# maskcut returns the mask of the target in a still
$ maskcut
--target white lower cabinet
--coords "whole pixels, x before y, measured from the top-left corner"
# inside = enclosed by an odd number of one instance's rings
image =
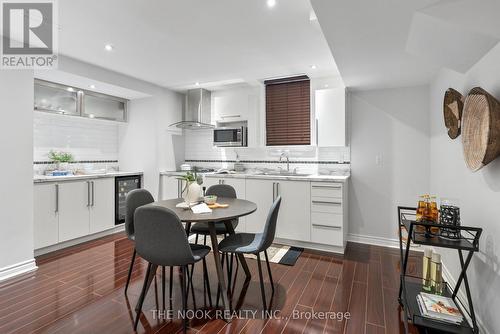
[[[267,216],[273,202],[274,189],[275,185],[275,181],[271,180],[253,179],[246,179],[246,199],[252,202],[256,203],[257,207],[256,211],[246,217],[246,232],[251,233],[261,233],[263,232]]]
[[[347,231],[347,195],[347,188],[342,183],[324,182],[311,182],[311,242],[340,247],[345,247]]]
[[[302,241],[306,242],[310,241],[310,200],[310,183],[303,181],[278,181],[276,184],[276,194],[281,196],[282,199],[277,224],[276,235],[278,238]]]
[[[86,181],[70,181],[57,183],[35,184],[34,189],[34,238],[35,250],[62,242],[81,237],[94,233],[101,232],[114,227],[114,178],[105,178]]]
[[[170,199],[174,199],[182,197],[182,188],[185,183],[177,178],[181,177],[179,176],[162,175],[161,180],[162,184],[161,185],[162,190],[160,196],[161,199],[165,200]]]
[[[91,181],[91,195],[90,216],[89,220],[90,226],[90,233],[97,233],[114,227],[114,207],[115,203],[114,192],[114,178],[106,178],[104,179],[99,179]]]
[[[57,198],[57,194],[59,185],[55,184],[38,184],[34,186],[34,245],[35,249],[41,248],[55,244],[58,242],[59,224],[59,219]]]
[[[80,181],[76,182],[65,182],[59,184],[59,242],[65,241],[88,235],[90,231],[89,224],[89,208],[91,200],[91,189],[90,181]]]

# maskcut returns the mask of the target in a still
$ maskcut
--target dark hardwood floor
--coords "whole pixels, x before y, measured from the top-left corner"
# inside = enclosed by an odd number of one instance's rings
[[[248,260],[253,279],[245,285],[243,272],[239,271],[233,295],[233,307],[237,310],[257,311],[257,319],[236,318],[230,323],[217,319],[213,310],[209,314],[209,318],[191,320],[188,333],[403,333],[397,299],[399,284],[399,257],[396,249],[349,243],[345,256],[305,251],[294,266],[272,264],[276,290],[272,302],[272,308],[279,317],[264,320],[259,313],[262,307],[256,260]],[[39,268],[36,272],[0,285],[0,333],[133,333],[134,308],[142,286],[146,263],[141,259],[137,260],[128,294],[124,296],[124,287],[133,246],[121,233],[36,258]],[[138,329],[138,333],[182,333],[181,320],[159,319],[151,310],[161,309],[161,270],[157,275],[158,285],[152,285],[145,301]],[[203,308],[203,287],[201,263],[195,269],[194,280],[197,308]],[[421,270],[421,258],[418,253],[411,253],[408,271],[416,274]],[[212,294],[215,301],[216,287],[216,277],[213,259],[209,255],[208,264]],[[179,276],[174,274],[174,309],[179,309],[180,303]],[[312,312],[331,312],[327,318],[310,318]],[[266,292],[269,299],[272,288],[267,280]],[[350,312],[350,320],[338,316]],[[188,307],[193,307],[192,297]],[[333,311],[338,319],[333,319]],[[418,333],[413,327],[411,332]]]

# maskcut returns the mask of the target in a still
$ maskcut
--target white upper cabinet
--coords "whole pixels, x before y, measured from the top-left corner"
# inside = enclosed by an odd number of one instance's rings
[[[214,114],[216,122],[236,122],[248,120],[254,117],[256,104],[255,101],[256,97],[251,90],[243,89],[233,89],[235,90],[223,91],[214,93],[213,102]]]
[[[345,88],[320,89],[315,91],[315,108],[316,126],[317,146],[346,146],[346,123],[345,100]]]

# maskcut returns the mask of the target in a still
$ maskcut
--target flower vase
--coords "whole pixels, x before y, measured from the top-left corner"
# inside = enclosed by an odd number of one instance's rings
[[[188,182],[186,186],[183,191],[183,198],[185,203],[190,204],[197,202],[201,196],[201,186],[196,182]]]

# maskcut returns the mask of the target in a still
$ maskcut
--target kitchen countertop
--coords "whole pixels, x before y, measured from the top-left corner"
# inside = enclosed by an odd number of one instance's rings
[[[304,175],[264,175],[256,173],[248,172],[238,173],[220,174],[213,172],[211,173],[202,173],[205,177],[214,178],[227,178],[258,179],[285,180],[300,181],[337,182],[343,182],[347,181],[350,177],[350,175],[322,175],[318,174]],[[185,172],[170,171],[165,171],[160,173],[162,175],[169,176],[173,176],[184,175]]]
[[[55,176],[35,175],[32,182],[37,183],[55,182],[68,181],[81,180],[92,179],[105,178],[121,176],[138,175],[143,175],[143,172],[136,172],[119,171],[115,172],[111,172],[100,174],[77,175],[63,176]]]

